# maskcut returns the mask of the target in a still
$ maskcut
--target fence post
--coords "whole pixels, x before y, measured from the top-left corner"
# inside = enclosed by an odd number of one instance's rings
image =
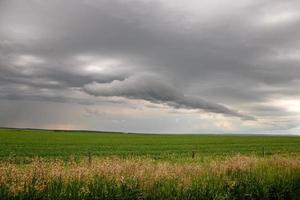
[[[265,157],[265,147],[263,147],[262,150],[263,157]]]
[[[196,158],[195,157],[195,151],[192,151],[192,159]]]

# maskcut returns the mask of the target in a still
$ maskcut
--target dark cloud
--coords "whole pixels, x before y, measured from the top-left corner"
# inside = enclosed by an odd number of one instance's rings
[[[211,113],[219,113],[244,119],[260,118],[258,120],[276,121],[279,116],[291,115],[292,119],[296,117],[283,108],[273,111],[255,105],[274,103],[276,99],[299,99],[300,73],[299,63],[300,59],[300,3],[296,0],[248,0],[244,1],[232,0],[221,2],[216,0],[204,1],[192,1],[184,4],[180,1],[138,0],[77,0],[70,2],[61,0],[45,1],[29,0],[31,1],[3,0],[0,5],[0,98],[5,99],[51,101],[68,103],[93,104],[101,104],[105,101],[110,101],[112,96],[144,100],[174,108],[189,109],[198,109]]]
[[[128,78],[123,81],[114,81],[111,83],[106,83],[102,84],[95,82],[88,84],[84,86],[84,91],[90,94],[98,96],[104,96],[109,97],[114,96],[118,96],[136,99],[141,99],[149,101],[155,103],[161,103],[166,104],[172,107],[178,108],[197,109],[201,109],[208,112],[218,113],[222,114],[241,118],[245,120],[254,120],[254,118],[230,109],[225,106],[215,103],[206,101],[196,96],[190,96],[186,95],[175,88],[166,82],[160,77],[154,75],[146,74],[143,74],[134,76]]]

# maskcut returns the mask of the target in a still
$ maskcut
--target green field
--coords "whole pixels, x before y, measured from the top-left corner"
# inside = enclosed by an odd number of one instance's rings
[[[107,155],[130,156],[139,155],[160,157],[177,156],[189,156],[194,151],[196,155],[215,155],[248,154],[262,155],[264,150],[266,155],[275,154],[299,154],[300,150],[300,137],[294,136],[253,136],[231,135],[176,135],[132,134],[117,133],[60,131],[8,129],[0,129],[0,157],[15,156],[25,156],[32,157],[37,156],[46,157],[53,156],[57,157],[80,156],[86,156],[89,152],[94,155]]]
[[[238,200],[243,199],[270,200],[281,199],[300,200],[300,136],[263,136],[229,135],[166,135],[113,133],[78,131],[69,131],[10,129],[2,128],[0,132],[0,200],[104,200],[108,199],[137,200],[177,199],[196,200]]]

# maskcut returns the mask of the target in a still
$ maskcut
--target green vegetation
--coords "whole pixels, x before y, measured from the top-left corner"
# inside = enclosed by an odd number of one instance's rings
[[[300,137],[294,136],[255,136],[221,135],[152,135],[73,131],[27,130],[11,129],[0,129],[0,200],[75,200],[126,199],[234,199],[288,199],[295,200],[300,199]]]
[[[262,155],[264,150],[266,155],[273,154],[298,154],[300,151],[300,137],[294,136],[247,136],[225,135],[158,135],[110,133],[92,132],[84,132],[36,130],[0,129],[0,157],[17,156],[35,157],[33,156],[52,157],[86,156],[90,152],[94,155],[100,155],[107,156],[111,155],[124,156],[132,156],[136,155],[151,156],[158,158],[181,157],[190,156],[193,151],[198,155],[205,155],[209,156],[216,155],[221,155],[244,154],[248,155],[253,154],[258,155]]]
[[[90,163],[85,160],[74,162],[65,162],[58,160],[53,161],[36,159],[29,164],[23,165],[11,164],[7,162],[0,163],[0,194],[1,200],[69,200],[80,199],[84,200],[109,199],[203,199],[226,199],[230,200],[251,199],[299,199],[300,195],[300,159],[293,159],[277,156],[273,156],[266,158],[259,158],[247,156],[235,156],[220,160],[213,160],[203,163],[194,162],[185,164],[181,163],[158,162],[150,159],[125,159],[115,158],[97,159]]]

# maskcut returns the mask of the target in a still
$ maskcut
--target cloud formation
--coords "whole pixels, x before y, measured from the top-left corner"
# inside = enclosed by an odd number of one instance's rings
[[[160,77],[154,75],[146,74],[140,74],[121,81],[116,80],[110,83],[99,83],[95,82],[85,85],[83,89],[88,93],[93,95],[100,96],[110,97],[114,96],[125,97],[135,99],[141,99],[160,104],[163,103],[175,108],[198,109],[203,110],[207,112],[218,113],[222,114],[241,118],[245,120],[254,120],[255,118],[238,112],[228,108],[226,106],[211,102],[206,101],[196,96],[188,96],[178,90],[166,82]]]
[[[125,110],[140,99],[150,102],[158,107],[155,111],[157,118],[163,118],[165,111],[160,105],[169,107],[167,124],[172,128],[178,117],[171,113],[194,109],[201,111],[186,118],[186,132],[202,130],[195,120],[199,115],[206,116],[206,124],[213,124],[215,119],[210,118],[211,113],[219,113],[225,116],[217,115],[220,120],[230,120],[230,127],[235,127],[237,131],[254,131],[267,129],[282,130],[298,130],[300,111],[294,110],[294,106],[280,102],[293,100],[298,105],[300,81],[300,36],[300,2],[296,0],[226,0],[221,2],[217,0],[191,1],[184,3],[179,0],[75,0],[71,2],[62,0],[36,1],[1,0],[0,5],[0,107],[8,104],[7,100],[11,101],[11,107],[19,101],[40,101],[44,105],[49,104],[49,109],[55,107],[53,103],[64,103],[66,107],[74,109],[73,104],[78,104],[78,110],[86,110],[80,107],[96,105],[102,108],[113,102]],[[14,119],[0,116],[0,126],[4,126]],[[135,131],[134,123],[124,122],[125,129]],[[116,124],[107,122],[104,126],[110,129],[117,129]],[[144,121],[138,130],[147,130],[148,124]],[[218,130],[213,125],[209,126],[206,130]],[[139,107],[151,107],[144,102]],[[151,111],[147,110],[143,115],[150,116]],[[161,130],[170,130],[162,125]],[[198,125],[189,124],[191,120]],[[89,118],[84,123],[90,124]],[[123,100],[114,97],[125,97]],[[91,126],[90,128],[103,128]]]

